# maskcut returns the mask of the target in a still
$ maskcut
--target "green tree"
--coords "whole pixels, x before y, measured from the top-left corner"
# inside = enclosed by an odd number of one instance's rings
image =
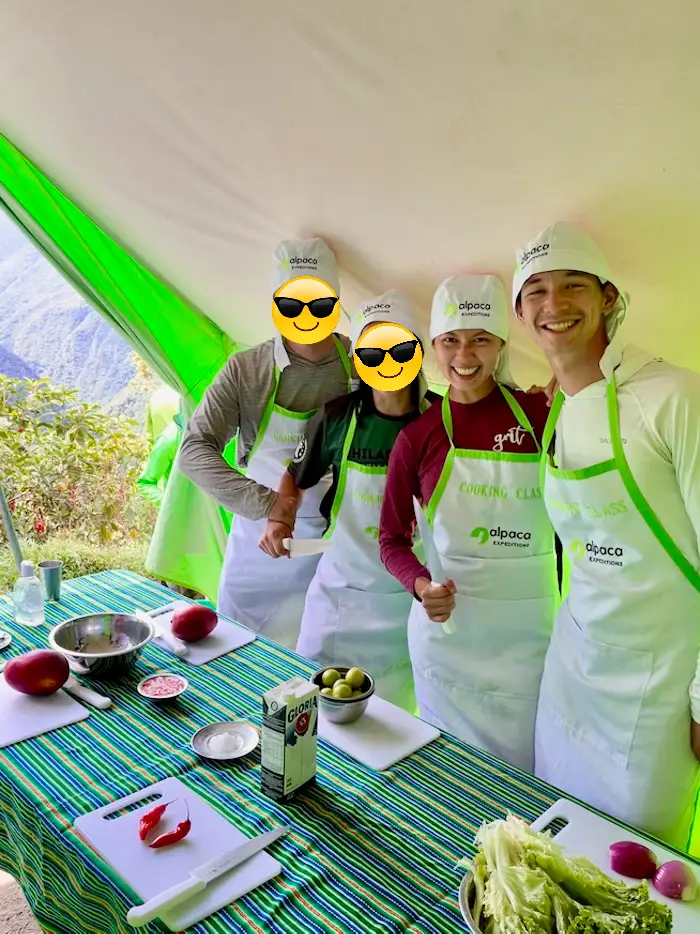
[[[142,539],[152,532],[156,511],[137,493],[136,482],[148,452],[148,445],[135,422],[106,412],[99,406],[81,402],[76,391],[55,387],[47,380],[19,380],[0,375],[0,480],[10,505],[18,532],[25,538],[41,540],[50,535],[73,536],[94,544]]]

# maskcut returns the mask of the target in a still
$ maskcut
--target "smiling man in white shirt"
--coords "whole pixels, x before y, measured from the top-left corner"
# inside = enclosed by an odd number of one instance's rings
[[[676,367],[627,343],[619,332],[629,299],[617,286],[599,249],[584,233],[559,222],[545,230],[519,252],[512,296],[516,313],[547,358],[560,387],[544,438],[543,476],[545,505],[571,563],[570,587],[558,615],[542,681],[536,731],[536,775],[567,792],[682,849],[688,847],[700,782],[700,443],[700,374]]]

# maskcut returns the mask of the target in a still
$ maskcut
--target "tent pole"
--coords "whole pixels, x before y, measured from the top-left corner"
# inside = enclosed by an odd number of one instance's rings
[[[10,510],[4,492],[0,486],[0,509],[4,526],[19,574],[21,570],[22,554],[18,538],[13,524]]]

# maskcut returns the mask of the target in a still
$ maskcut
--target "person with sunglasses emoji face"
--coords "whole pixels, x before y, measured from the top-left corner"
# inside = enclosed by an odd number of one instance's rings
[[[339,285],[334,255],[321,238],[282,241],[274,253],[273,308],[285,325],[274,339],[231,357],[190,420],[184,435],[178,465],[183,472],[234,515],[219,586],[218,611],[292,649],[296,643],[307,589],[319,562],[316,554],[280,565],[257,546],[269,523],[288,536],[294,526],[302,538],[320,538],[326,526],[319,506],[331,483],[331,475],[323,476],[305,498],[297,514],[296,499],[280,497],[276,491],[311,416],[327,401],[351,390],[353,377],[348,338],[333,333],[339,314]],[[222,454],[233,436],[237,435],[237,467],[231,467]],[[315,321],[323,323],[308,338]]]
[[[394,290],[365,303],[351,323],[354,353],[367,335],[370,348],[376,340],[372,333],[387,328],[389,348],[411,339],[410,360],[388,362],[379,388],[364,378],[365,370],[374,374],[376,367],[356,364],[363,383],[357,391],[328,403],[309,424],[305,441],[301,444],[279,491],[285,495],[297,495],[303,501],[330,467],[333,472],[333,484],[321,506],[329,525],[325,535],[333,544],[322,556],[307,594],[297,651],[325,668],[337,664],[356,665],[369,671],[375,680],[377,695],[414,713],[415,701],[407,639],[407,622],[413,599],[380,562],[378,541],[379,519],[389,455],[398,434],[438,397],[429,390],[421,369],[421,355],[405,379],[392,383],[391,375],[414,359],[416,344],[421,354],[415,317],[404,295]],[[269,536],[260,545],[279,558],[287,553],[272,523]]]
[[[409,619],[409,646],[421,718],[529,772],[533,769],[535,716],[539,686],[559,595],[554,534],[543,505],[539,484],[539,446],[548,412],[546,393],[529,394],[515,389],[507,361],[508,311],[504,287],[496,276],[468,276],[445,279],[433,298],[430,332],[437,363],[449,387],[444,398],[401,432],[392,451],[380,524],[380,552],[383,563],[414,599]],[[447,579],[435,582],[414,552],[414,497],[424,506]],[[450,619],[452,632],[440,625]]]

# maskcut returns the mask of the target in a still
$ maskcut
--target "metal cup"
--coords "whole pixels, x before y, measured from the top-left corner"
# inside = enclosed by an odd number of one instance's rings
[[[60,594],[62,571],[62,562],[55,560],[49,560],[38,563],[39,575],[45,600],[54,602],[60,600]]]

